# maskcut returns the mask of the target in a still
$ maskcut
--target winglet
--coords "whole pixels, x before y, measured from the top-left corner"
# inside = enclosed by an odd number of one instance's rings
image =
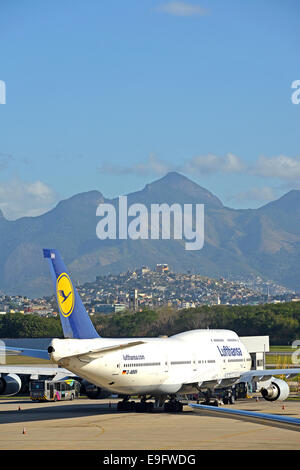
[[[48,259],[50,270],[58,305],[63,332],[65,338],[72,338],[83,339],[98,338],[99,336],[93,325],[89,316],[72,281],[58,250],[52,249],[43,249],[44,257]]]

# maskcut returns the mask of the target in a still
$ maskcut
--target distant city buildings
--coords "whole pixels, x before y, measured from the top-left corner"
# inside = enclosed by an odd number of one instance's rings
[[[37,314],[40,316],[48,316],[54,314],[54,310],[53,306],[51,302],[45,298],[31,299],[25,296],[12,296],[2,295],[0,298],[0,314],[13,313],[21,313],[25,315],[28,314]]]
[[[300,300],[299,296],[292,291],[269,281],[263,281],[259,276],[250,276],[245,279],[211,279],[200,274],[184,273],[173,273],[167,264],[157,264],[153,270],[145,266],[135,270],[124,273],[104,276],[98,276],[94,282],[89,282],[76,287],[87,310],[90,315],[118,313],[127,310],[134,312],[147,308],[155,309],[164,306],[184,309],[195,308],[202,305],[254,305],[268,303],[276,303]],[[32,299],[25,296],[14,296],[0,295],[0,314],[20,312],[24,314],[35,314],[41,316],[58,316],[57,309],[56,296]]]
[[[169,269],[168,264],[157,264],[156,267],[156,272],[161,274],[166,273],[170,270]]]

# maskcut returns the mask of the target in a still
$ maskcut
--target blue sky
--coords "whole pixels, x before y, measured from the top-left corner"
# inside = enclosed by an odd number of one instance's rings
[[[154,0],[80,0],[3,0],[0,5],[0,39],[2,47],[0,77],[6,84],[6,104],[0,104],[0,207],[7,218],[39,214],[52,207],[59,200],[80,192],[97,189],[109,198],[137,190],[171,170],[178,170],[215,194],[227,205],[234,207],[258,207],[300,185],[300,106],[292,103],[292,82],[300,79],[299,55],[300,33],[300,5],[298,0],[208,0],[173,2]]]

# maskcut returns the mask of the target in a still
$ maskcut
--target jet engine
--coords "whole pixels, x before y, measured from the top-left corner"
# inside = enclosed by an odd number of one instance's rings
[[[20,391],[22,386],[22,382],[19,376],[15,374],[11,373],[13,374],[2,375],[0,378],[0,395],[16,395]]]
[[[289,387],[287,383],[281,379],[273,378],[268,387],[264,388],[263,387],[260,391],[264,399],[268,401],[273,401],[277,400],[282,401],[286,399],[289,395]]]
[[[93,399],[103,399],[109,397],[112,393],[108,391],[88,382],[84,380],[80,383],[83,387],[84,391],[88,398]]]

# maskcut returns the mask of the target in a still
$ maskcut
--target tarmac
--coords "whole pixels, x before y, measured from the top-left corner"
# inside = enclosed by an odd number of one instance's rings
[[[185,404],[183,413],[166,413],[160,410],[150,413],[118,412],[116,408],[117,399],[94,400],[82,398],[73,401],[51,402],[33,402],[28,398],[0,398],[0,450],[127,450],[202,450],[300,450],[300,426],[290,429],[283,425],[233,416],[221,416],[212,408],[210,412],[195,410]],[[233,405],[226,405],[231,408],[296,417],[300,418],[300,401],[268,402],[262,399],[256,400],[252,398],[238,401]]]

